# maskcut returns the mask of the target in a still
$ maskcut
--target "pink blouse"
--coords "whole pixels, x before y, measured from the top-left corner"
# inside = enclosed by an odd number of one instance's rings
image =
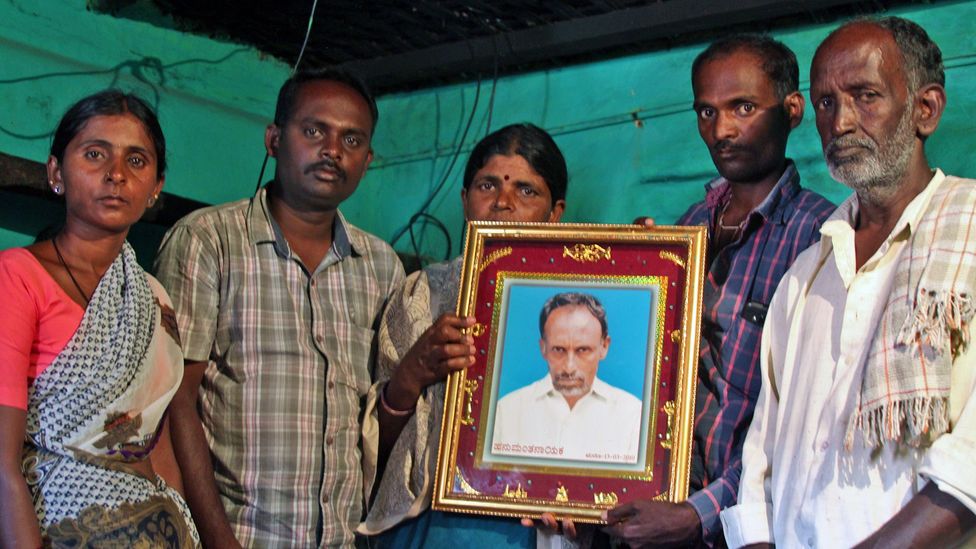
[[[29,251],[22,247],[0,251],[0,308],[0,404],[26,410],[28,385],[50,365],[75,333],[84,315],[84,309],[72,300]]]

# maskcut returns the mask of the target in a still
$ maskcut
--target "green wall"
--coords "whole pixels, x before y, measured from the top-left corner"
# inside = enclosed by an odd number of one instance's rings
[[[0,4],[0,151],[43,161],[57,117],[75,98],[111,84],[139,91],[158,104],[171,152],[167,191],[209,203],[235,199],[252,193],[262,158],[263,127],[272,114],[275,94],[290,68],[253,50],[86,11],[80,1],[46,0],[29,2],[8,0]],[[495,87],[491,128],[524,120],[550,130],[569,161],[570,185],[565,221],[626,223],[638,215],[652,215],[661,222],[672,222],[690,203],[701,198],[703,185],[715,172],[696,130],[689,79],[690,63],[704,43],[686,47],[500,79]],[[356,194],[342,208],[353,222],[389,240],[443,178],[475,101],[475,82],[381,97],[380,121],[374,141],[375,160]],[[894,11],[923,25],[943,49],[947,70],[948,108],[940,128],[927,146],[931,162],[951,173],[976,177],[974,124],[971,120],[976,102],[976,0],[910,7]],[[444,187],[429,210],[450,228],[456,254],[462,225],[459,203],[460,178],[469,148],[486,133],[492,82],[484,81],[469,135]],[[798,161],[805,184],[840,202],[849,192],[828,177],[822,158],[809,104],[805,120],[792,137],[788,153]],[[794,28],[774,34],[795,50],[801,65],[801,85],[806,92],[809,62],[816,46],[835,25]],[[418,231],[423,253],[441,257],[445,252],[444,240],[435,230]],[[0,229],[0,247],[23,244],[30,237]],[[402,238],[396,248],[410,250],[409,238]]]

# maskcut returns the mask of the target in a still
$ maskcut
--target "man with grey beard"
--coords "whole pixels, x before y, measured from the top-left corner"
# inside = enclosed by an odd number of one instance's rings
[[[594,295],[578,292],[562,292],[554,295],[547,300],[539,314],[540,350],[549,372],[535,382],[506,394],[497,402],[491,448],[493,454],[555,459],[633,464],[637,462],[641,421],[641,400],[626,391],[610,385],[597,377],[601,361],[606,358],[610,344],[605,308]]]
[[[976,350],[972,343],[976,288],[976,181],[949,176],[927,164],[925,140],[936,130],[947,101],[941,52],[920,26],[902,18],[853,21],[836,30],[819,46],[811,67],[811,96],[826,161],[833,177],[855,190],[822,227],[822,241],[802,254],[784,277],[771,304],[762,340],[761,372],[763,385],[743,452],[743,468],[737,505],[721,514],[728,546],[761,545],[847,547],[859,544],[874,546],[950,544],[976,525],[976,481],[971,462],[976,443]]]

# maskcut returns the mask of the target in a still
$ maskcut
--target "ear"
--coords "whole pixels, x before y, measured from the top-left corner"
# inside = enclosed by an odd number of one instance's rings
[[[154,197],[158,197],[162,190],[164,186],[165,182],[165,176],[159,178],[153,190],[152,195]]]
[[[611,340],[609,335],[604,338],[600,351],[600,360],[605,359],[608,352]]]
[[[63,190],[64,187],[60,164],[54,155],[50,155],[46,165],[47,177],[49,186],[53,192],[55,184],[60,184]]]
[[[805,106],[805,100],[802,94],[798,92],[792,92],[783,100],[783,105],[789,119],[791,129],[795,128],[802,122]]]
[[[278,150],[280,138],[281,130],[278,126],[272,123],[266,127],[265,138],[265,147],[268,155],[276,158]]]
[[[370,165],[374,157],[373,149],[371,148],[370,148],[367,154],[367,156],[363,170],[363,173],[365,173]]]
[[[939,124],[946,105],[947,98],[943,86],[934,83],[923,86],[916,94],[915,100],[917,133],[923,139],[934,133]]]
[[[545,339],[540,337],[539,341],[540,353],[541,353],[544,358],[546,354],[546,346]]]
[[[550,212],[548,222],[553,223],[559,222],[560,219],[565,210],[565,200],[561,199],[555,202]]]

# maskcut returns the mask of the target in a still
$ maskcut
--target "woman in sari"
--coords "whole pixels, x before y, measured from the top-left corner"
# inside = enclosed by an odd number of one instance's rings
[[[67,111],[54,134],[47,170],[51,190],[66,200],[65,227],[52,239],[0,252],[0,293],[6,302],[0,313],[0,547],[97,546],[187,547],[199,545],[187,506],[177,491],[182,486],[165,423],[165,411],[182,378],[182,356],[170,301],[158,283],[141,269],[126,238],[129,229],[156,200],[165,180],[165,141],[154,112],[137,97],[110,90],[84,98]]]
[[[368,480],[376,475],[378,486],[367,486],[367,492],[376,491],[365,521],[359,526],[360,533],[374,536],[374,548],[465,547],[536,547],[536,530],[511,519],[469,516],[430,510],[438,440],[442,421],[446,377],[449,373],[474,363],[473,339],[461,333],[475,321],[455,316],[463,257],[451,261],[429,266],[411,275],[391,297],[380,326],[375,382],[368,397],[364,427],[364,462]],[[468,221],[558,222],[564,210],[567,179],[565,159],[550,135],[532,124],[518,124],[505,127],[487,136],[474,147],[464,173],[461,203]],[[547,516],[543,522],[550,532],[556,528],[555,517]],[[540,538],[550,539],[549,532]]]

